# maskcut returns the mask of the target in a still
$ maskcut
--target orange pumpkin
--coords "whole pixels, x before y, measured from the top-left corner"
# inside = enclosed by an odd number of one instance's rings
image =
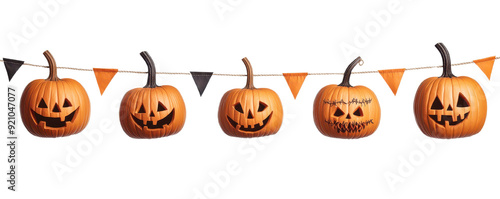
[[[156,83],[156,71],[154,63],[152,59],[146,51],[140,52],[148,67],[148,79],[145,88],[136,88],[127,92],[123,98],[120,107],[120,119],[121,125],[126,134],[133,138],[156,138],[163,137],[175,134],[181,130],[185,122],[186,114],[186,108],[182,97],[180,93],[175,87],[167,85],[159,87]]]
[[[458,77],[454,76],[451,70],[451,64],[449,52],[441,42],[435,45],[441,54],[443,62],[443,73],[441,77],[431,77],[422,82],[416,93],[414,103],[414,112],[417,123],[422,132],[428,136],[438,138],[456,138],[470,136],[479,133],[485,122],[487,111],[487,101],[484,92],[479,84],[471,78],[464,76]]]
[[[88,96],[85,90],[80,83],[72,79],[67,78],[63,79],[59,79],[57,75],[57,69],[55,60],[49,51],[45,51],[44,54],[49,64],[50,73],[48,78],[44,80],[42,79],[34,80],[27,85],[22,95],[20,104],[21,116],[23,122],[28,131],[35,136],[44,137],[58,137],[67,136],[78,133],[84,129],[88,123],[90,115],[90,104]]]
[[[251,65],[246,56],[243,60],[247,70],[247,81],[246,86],[242,89],[233,89],[225,93],[220,102],[218,114],[219,123],[223,131],[228,135],[238,137],[254,137],[270,135],[277,133],[281,126],[283,118],[283,108],[279,97],[273,90],[265,88],[255,88],[253,84],[253,74]]]
[[[316,126],[321,133],[326,136],[340,138],[359,138],[368,136],[374,133],[380,122],[380,106],[377,97],[369,88],[362,86],[351,86],[349,82],[352,70],[361,60],[359,56],[346,69],[342,83],[338,85],[329,85],[322,88],[318,93],[314,101],[313,114]]]

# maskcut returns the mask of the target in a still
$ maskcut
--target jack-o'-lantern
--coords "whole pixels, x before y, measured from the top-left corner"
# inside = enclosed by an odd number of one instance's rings
[[[84,129],[89,121],[90,113],[90,104],[88,96],[81,84],[74,80],[69,78],[59,79],[57,75],[57,68],[55,60],[49,51],[45,51],[44,54],[49,64],[50,73],[48,78],[35,80],[29,83],[26,87],[22,95],[20,104],[21,116],[23,122],[28,131],[35,136],[44,137],[58,137],[67,136],[78,133]]]
[[[451,64],[449,52],[441,42],[435,45],[441,54],[443,62],[443,73],[441,77],[431,77],[422,82],[417,91],[414,102],[414,112],[417,123],[422,132],[428,136],[438,138],[456,138],[470,136],[479,133],[485,122],[487,111],[487,101],[484,92],[479,84],[474,80],[466,76],[457,77],[453,75],[451,68]]]
[[[273,90],[265,88],[255,88],[253,84],[253,74],[252,67],[248,59],[246,57],[242,58],[247,70],[247,79],[246,86],[242,89],[233,89],[225,93],[221,100],[219,107],[218,116],[219,123],[223,131],[228,135],[238,137],[254,137],[270,135],[277,133],[281,126],[283,118],[283,108],[279,97]]]
[[[313,114],[316,126],[321,133],[326,136],[338,138],[359,138],[368,136],[374,133],[380,122],[380,106],[377,97],[369,88],[362,86],[351,86],[349,82],[352,70],[362,60],[359,56],[348,66],[344,74],[343,81],[338,85],[329,85],[322,88],[318,93],[314,101]]]
[[[167,85],[159,86],[156,83],[156,71],[154,63],[152,59],[146,51],[140,53],[148,67],[148,78],[146,86],[142,88],[136,88],[131,90],[126,93],[121,102],[120,109],[120,119],[121,125],[126,134],[133,138],[156,138],[163,137],[175,134],[181,130],[185,122],[186,114],[186,108],[182,97],[180,93],[175,87]]]

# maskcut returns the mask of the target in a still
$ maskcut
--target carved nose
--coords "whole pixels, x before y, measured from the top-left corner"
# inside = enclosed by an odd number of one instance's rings
[[[251,111],[249,109],[249,112],[247,118],[248,119],[253,119],[254,117]]]
[[[453,110],[450,104],[447,109],[448,111],[452,111]]]
[[[152,110],[150,113],[150,117],[154,117],[155,116]]]
[[[53,112],[61,112],[61,111],[57,103],[56,102],[52,111]]]
[[[351,119],[351,117],[349,113],[346,117],[346,119]]]

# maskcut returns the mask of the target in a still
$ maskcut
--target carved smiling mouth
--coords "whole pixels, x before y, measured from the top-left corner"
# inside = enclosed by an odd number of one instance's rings
[[[172,109],[171,113],[166,116],[163,118],[157,121],[156,125],[153,125],[153,121],[147,121],[145,126],[143,120],[141,120],[136,117],[132,114],[131,115],[135,123],[142,128],[146,127],[149,129],[161,129],[166,125],[170,125],[170,124],[172,121],[175,114],[175,109]]]
[[[271,117],[273,113],[272,111],[271,113],[267,118],[263,120],[263,122],[262,126],[258,123],[252,126],[254,126],[252,129],[251,125],[249,125],[246,127],[245,127],[241,125],[240,126],[239,130],[242,131],[246,131],[255,132],[260,130],[264,128],[267,124]],[[227,118],[230,124],[236,129],[238,129],[237,127],[239,124],[228,116],[227,117]]]
[[[39,122],[45,122],[46,127],[58,128],[65,127],[67,122],[71,122],[78,111],[79,109],[78,107],[77,109],[73,111],[73,112],[66,116],[65,117],[64,122],[63,120],[62,122],[60,117],[46,117],[41,115],[37,113],[33,110],[31,110],[32,117],[33,117],[37,125],[41,123]]]
[[[464,114],[464,118],[462,119],[460,115],[459,115],[454,123],[453,118],[451,115],[442,115],[441,117],[441,121],[438,121],[438,116],[436,115],[429,115],[430,118],[435,122],[443,126],[445,126],[446,121],[448,121],[449,125],[452,126],[459,124],[468,117],[468,116],[470,112],[468,112]]]

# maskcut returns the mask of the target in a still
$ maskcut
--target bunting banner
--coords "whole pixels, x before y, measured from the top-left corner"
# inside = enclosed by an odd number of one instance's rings
[[[16,60],[5,58],[3,58],[3,61],[5,66],[9,81],[11,81],[11,80],[20,67],[24,64],[24,61]]]
[[[196,72],[192,71],[190,72],[196,85],[199,92],[200,96],[201,97],[205,90],[211,77],[213,74],[213,72]]]
[[[437,66],[430,66],[410,68],[405,68],[382,70],[376,70],[356,72],[352,72],[352,74],[371,74],[377,73],[381,75],[394,94],[396,95],[404,72],[410,70],[421,70],[437,68],[443,68],[439,65]],[[144,71],[122,71],[117,69],[107,68],[93,68],[93,69],[69,67],[56,67],[60,69],[82,71],[94,71],[96,79],[101,95],[102,95],[114,76],[118,73],[123,73],[144,74]],[[284,77],[293,95],[294,99],[296,99],[306,77],[312,75],[336,75],[340,76],[344,73],[304,73],[289,73],[267,74],[254,74],[254,76],[267,76],[271,77],[280,76]],[[212,76],[233,76],[246,77],[246,74],[231,74],[207,72],[199,72],[191,71],[190,73],[180,72],[157,72],[161,75],[191,75],[201,96],[202,96]],[[475,63],[484,73],[490,80],[495,59],[500,59],[500,57],[492,56],[486,58],[474,60],[473,61],[451,64],[451,66],[460,66]],[[28,63],[18,60],[3,58],[0,62],[4,62],[8,77],[10,81],[22,65],[35,67],[50,68],[47,66],[39,65]]]
[[[107,87],[115,75],[118,71],[118,69],[113,69],[97,68],[93,68],[94,73],[96,78],[97,83],[100,90],[101,95],[103,95],[104,92]]]
[[[489,79],[490,79],[494,62],[496,58],[496,56],[493,56],[485,58],[472,61],[483,71],[483,72],[488,78]]]
[[[295,100],[299,92],[308,73],[283,73],[283,75],[294,97]]]
[[[381,75],[388,85],[394,94],[396,96],[402,77],[406,69],[402,68],[401,69],[397,69],[381,70],[378,71],[380,75]]]

